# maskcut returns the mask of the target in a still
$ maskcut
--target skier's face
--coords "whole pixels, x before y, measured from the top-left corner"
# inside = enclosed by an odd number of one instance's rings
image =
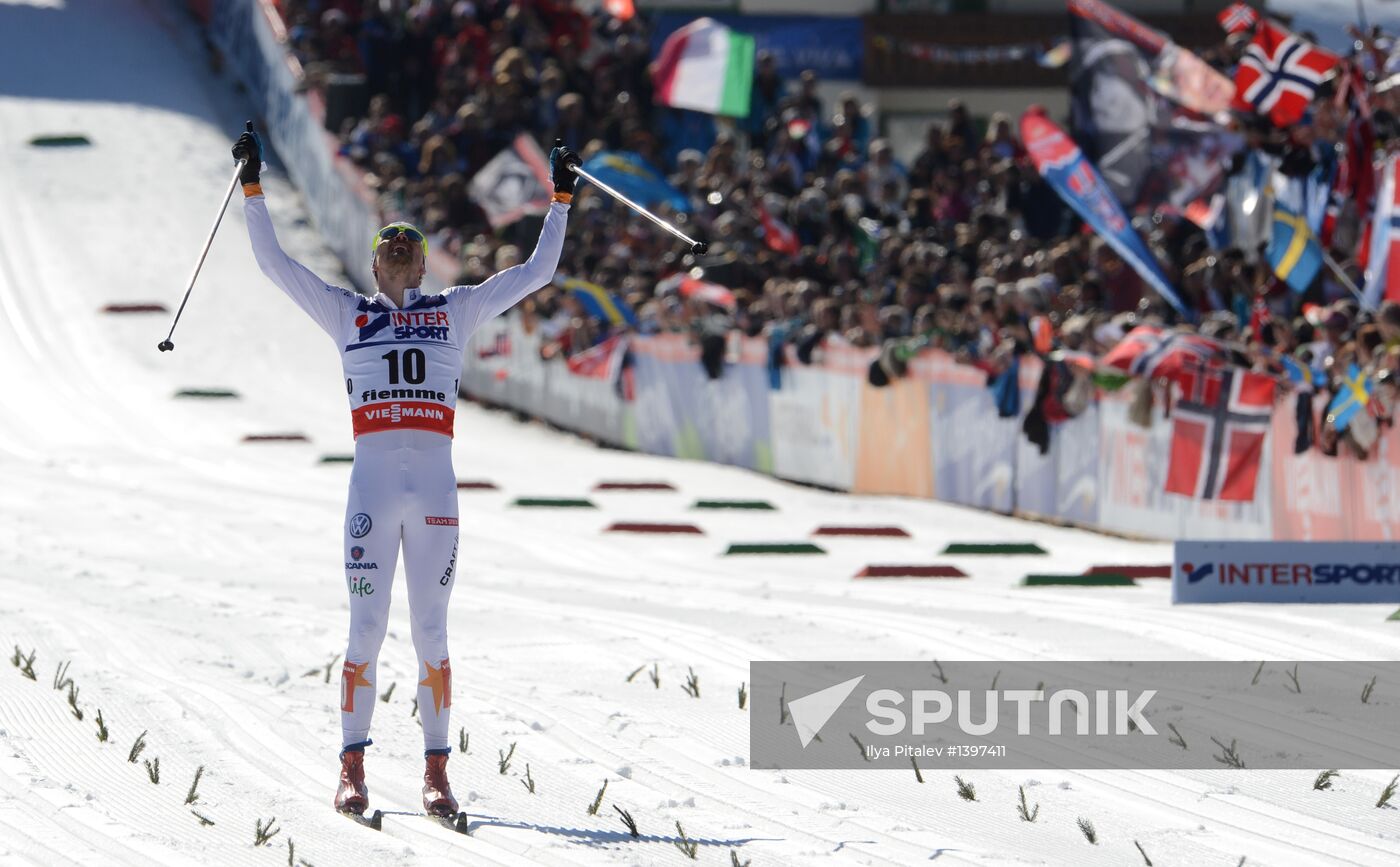
[[[420,281],[425,271],[425,255],[426,241],[419,231],[411,227],[390,226],[382,230],[376,241],[373,266],[375,274],[395,279],[416,276]]]

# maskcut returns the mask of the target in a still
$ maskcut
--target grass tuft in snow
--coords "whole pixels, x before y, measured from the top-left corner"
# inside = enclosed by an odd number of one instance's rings
[[[1285,683],[1285,688],[1296,694],[1302,694],[1301,686],[1298,677],[1298,665],[1297,662],[1291,671],[1287,673],[1292,683],[1291,687]]]
[[[959,797],[967,801],[976,801],[976,796],[975,787],[969,782],[964,780],[959,776],[955,776],[955,781]]]
[[[630,834],[633,839],[638,839],[640,835],[635,821],[630,813],[614,804],[613,807],[619,814],[623,823],[627,828]]]
[[[200,765],[197,769],[185,800],[186,805],[194,804],[198,799],[199,795],[198,790],[198,786],[204,770],[204,766]]]
[[[72,713],[77,720],[81,721],[85,718],[83,712],[78,706],[77,701],[79,690],[73,682],[69,679],[68,684],[68,694],[67,698]]]
[[[1168,723],[1168,727],[1171,731],[1173,735],[1169,740],[1169,742],[1180,747],[1184,750],[1188,749],[1186,741],[1173,724]]]
[[[789,716],[787,705],[785,698],[785,690],[786,684],[783,682],[780,693],[779,706],[780,713],[779,726],[784,725],[788,722]]]
[[[330,660],[326,665],[324,671],[324,682],[328,684],[330,683],[331,673],[334,666],[340,659],[340,655],[338,654]]]
[[[202,826],[211,826],[215,825],[215,822],[196,811],[190,810],[191,814],[197,818]]]
[[[742,682],[738,689],[738,706],[741,710],[745,709],[747,702],[748,694],[746,682]]]
[[[146,760],[144,764],[148,774],[151,784],[159,784],[160,780],[160,762],[158,756],[151,760]]]
[[[1032,808],[1028,807],[1024,786],[1019,786],[1019,804],[1017,810],[1022,821],[1033,823],[1037,821],[1039,809],[1039,803]]]
[[[700,698],[700,690],[698,676],[694,673],[693,668],[688,667],[688,675],[685,683],[681,688],[694,698]]]
[[[459,729],[459,752],[463,755],[469,755],[469,733],[466,732],[464,726]]]
[[[1332,780],[1340,774],[1338,770],[1333,769],[1320,772],[1315,779],[1313,786],[1314,790],[1322,791],[1331,789],[1332,785]]]
[[[415,697],[412,701],[411,718],[417,716],[418,710],[418,699]]]
[[[72,661],[63,661],[58,666],[53,682],[53,688],[57,691],[63,691],[72,683],[71,679],[66,675]]]
[[[265,824],[260,820],[255,820],[255,846],[265,846],[275,836],[279,833],[281,829],[275,827],[275,817],[271,817]]]
[[[991,682],[990,690],[994,692],[996,691],[998,682],[1001,672],[1000,670],[997,670]]]
[[[587,810],[588,815],[596,816],[607,788],[607,780],[605,779],[602,786],[598,792],[594,800]]]
[[[740,862],[736,851],[731,849],[730,851],[731,859],[731,867],[750,867],[751,863],[751,859]]]
[[[100,707],[97,712],[96,723],[98,728],[97,735],[98,740],[105,743],[109,740],[110,734],[102,715]]]
[[[1080,816],[1077,820],[1077,825],[1080,830],[1089,843],[1096,845],[1098,840],[1097,833],[1093,824],[1089,819]]]
[[[513,755],[517,746],[517,742],[512,742],[508,752],[498,750],[499,757],[498,765],[500,774],[504,775],[508,772]]]
[[[910,760],[916,777],[916,781],[920,784],[925,783],[918,765],[915,758],[911,755]]]
[[[1376,808],[1386,808],[1397,789],[1397,783],[1400,782],[1400,775],[1396,775],[1386,786],[1383,790],[1376,804]]]
[[[1144,860],[1146,867],[1153,867],[1153,863],[1139,842],[1134,840],[1134,844],[1142,856]]]
[[[641,673],[646,667],[644,663],[643,665],[639,666],[627,675],[624,682],[631,683],[637,674]]]
[[[37,681],[33,666],[36,656],[36,651],[32,649],[27,657],[22,654],[18,645],[15,645],[12,659],[12,663],[20,669],[20,673],[28,679]]]
[[[674,846],[691,860],[696,860],[698,847],[698,843],[688,838],[678,819],[675,824],[680,839],[672,842]]]
[[[1257,685],[1265,664],[1265,661],[1261,661],[1251,681],[1251,686]]]
[[[863,743],[852,733],[848,733],[851,738],[857,746],[861,756],[865,762],[869,763],[871,759]]]
[[[147,731],[143,731],[137,738],[133,744],[129,752],[128,759],[129,763],[136,763],[146,745],[145,738]]]
[[[389,702],[398,682],[394,681],[386,691],[385,693],[380,696],[381,702],[385,703]]]
[[[1220,747],[1222,754],[1213,756],[1216,761],[1227,766],[1238,769],[1244,769],[1246,765],[1237,753],[1237,742],[1234,738],[1228,748],[1219,740],[1214,737],[1210,738],[1216,745]]]
[[[288,850],[288,867],[295,867],[295,846],[290,836],[287,840]]]
[[[660,684],[659,669],[658,665],[654,663],[652,669],[649,673],[650,678],[655,688],[659,689]]]
[[[1361,700],[1363,704],[1368,704],[1373,692],[1377,679],[1374,675],[1369,682],[1364,685],[1361,694]]]
[[[946,685],[948,681],[940,662],[936,659],[932,661],[936,671],[936,677],[941,683]]]
[[[535,794],[535,783],[532,777],[529,763],[526,764],[526,773],[525,777],[521,782],[530,794]]]

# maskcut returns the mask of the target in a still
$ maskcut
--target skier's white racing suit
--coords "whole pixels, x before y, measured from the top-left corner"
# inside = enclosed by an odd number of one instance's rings
[[[341,354],[355,437],[355,454],[346,513],[344,562],[351,617],[341,688],[343,748],[364,749],[377,696],[376,662],[386,631],[392,581],[402,538],[413,641],[419,662],[417,698],[426,751],[447,753],[452,680],[446,630],[447,604],[458,575],[458,506],[451,447],[458,381],[468,338],[479,327],[552,279],[561,254],[569,204],[558,200],[550,205],[536,249],[526,262],[500,272],[478,286],[457,286],[435,295],[408,288],[401,309],[382,293],[370,299],[328,284],[284,253],[277,241],[260,186],[244,186],[246,222],[259,268],[333,339]]]

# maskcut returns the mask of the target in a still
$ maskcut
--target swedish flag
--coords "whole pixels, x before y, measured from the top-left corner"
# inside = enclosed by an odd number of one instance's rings
[[[1287,283],[1294,292],[1305,292],[1315,278],[1323,263],[1323,253],[1320,245],[1303,214],[1290,209],[1285,201],[1277,200],[1274,207],[1271,237],[1266,253],[1268,261],[1275,274]]]
[[[637,319],[635,313],[621,297],[596,284],[578,278],[562,277],[556,280],[559,286],[575,297],[590,315],[615,327],[625,325],[637,327]]]
[[[1353,362],[1349,366],[1340,388],[1328,407],[1326,419],[1339,432],[1346,430],[1354,416],[1368,405],[1371,393],[1371,385],[1357,365]]]

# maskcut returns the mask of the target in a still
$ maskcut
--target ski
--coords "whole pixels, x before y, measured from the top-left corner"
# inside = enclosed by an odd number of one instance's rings
[[[349,814],[351,818],[356,818],[377,830],[382,830],[382,820],[385,815],[392,816],[420,817],[429,819],[441,825],[446,829],[469,836],[471,835],[469,817],[465,812],[460,812],[447,816],[438,815],[426,812],[402,810],[390,810],[386,811],[376,810],[370,819],[366,819]]]
[[[367,817],[361,813],[345,811],[338,811],[344,816],[363,826],[370,828],[377,831],[381,831],[382,827],[383,811],[375,810],[371,815]]]

